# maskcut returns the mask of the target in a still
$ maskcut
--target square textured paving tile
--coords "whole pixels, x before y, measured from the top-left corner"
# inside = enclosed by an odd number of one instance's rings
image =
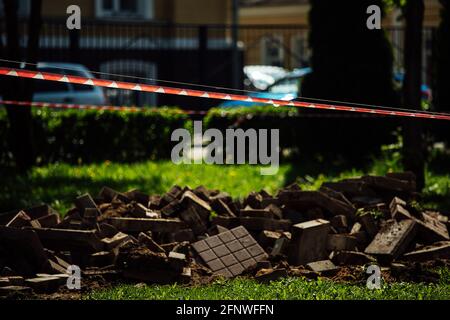
[[[194,243],[192,246],[197,253],[211,270],[216,273],[228,277],[233,277],[240,274],[250,267],[254,265],[259,261],[269,258],[262,248],[243,226],[238,227],[230,230]]]

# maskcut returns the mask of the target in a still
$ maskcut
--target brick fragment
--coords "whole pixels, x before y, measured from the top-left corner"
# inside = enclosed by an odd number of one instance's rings
[[[416,234],[416,223],[412,220],[404,220],[397,222],[394,220],[389,220],[376,236],[366,249],[364,253],[376,256],[380,262],[389,262],[400,256],[406,250]]]
[[[410,219],[416,222],[418,226],[418,230],[417,230],[419,239],[424,243],[429,244],[439,241],[446,241],[450,240],[448,230],[445,224],[441,222],[437,219],[427,214],[421,212],[417,212],[418,217],[414,216],[407,210],[401,205],[397,204],[396,206],[392,205],[392,217],[397,220]]]
[[[204,234],[207,232],[207,226],[204,221],[198,213],[198,212],[194,206],[186,208],[184,211],[183,210],[180,214],[180,218],[191,228],[195,235],[199,235]]]
[[[330,234],[328,235],[327,244],[327,250],[330,251],[354,250],[356,249],[357,245],[357,241],[356,237],[350,235],[342,234]]]
[[[326,251],[327,239],[330,228],[330,224],[327,220],[318,219],[294,225],[292,228],[292,238],[291,243],[292,245],[289,251],[289,262],[293,265],[304,265],[310,262],[322,260],[326,257]]]
[[[97,235],[97,232],[93,230],[73,230],[63,229],[41,228],[33,228],[46,248],[57,250],[66,250],[75,251],[84,250],[93,252],[102,251],[104,248],[104,244]]]
[[[181,199],[181,205],[185,208],[193,208],[202,220],[206,220],[209,219],[210,214],[211,210],[212,210],[210,205],[205,201],[201,199],[192,192],[188,191],[183,194],[183,195]]]
[[[148,231],[157,232],[173,232],[187,227],[185,223],[179,220],[175,219],[161,219],[139,218],[131,218],[115,217],[111,217],[106,220],[106,222],[112,225],[120,231],[127,233],[136,233]]]
[[[75,202],[74,202],[76,207],[78,210],[80,215],[83,216],[86,209],[97,209],[100,216],[100,211],[92,198],[89,194],[85,194],[76,198]]]
[[[334,265],[332,261],[328,260],[320,260],[322,261],[317,261],[308,263],[307,266],[311,271],[327,276],[334,275],[340,269]]]
[[[450,241],[443,241],[441,242],[437,242],[429,246],[426,246],[411,252],[409,252],[403,255],[402,260],[413,261],[429,261],[439,259],[450,259]]]
[[[230,208],[223,200],[219,198],[220,199],[214,199],[211,203],[211,207],[217,214],[230,217],[235,217],[235,215],[233,211]]]
[[[154,252],[159,253],[165,253],[165,250],[158,244],[148,235],[145,233],[141,232],[138,237],[139,242],[143,244],[149,249]]]

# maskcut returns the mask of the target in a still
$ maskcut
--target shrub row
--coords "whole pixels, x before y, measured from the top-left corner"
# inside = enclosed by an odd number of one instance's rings
[[[109,161],[131,162],[152,159],[169,159],[173,143],[171,143],[171,133],[178,128],[192,128],[191,118],[176,108],[165,107],[137,113],[121,112],[38,109],[33,109],[33,121],[34,141],[38,160],[41,164],[59,161],[71,163]],[[390,118],[358,117],[336,113],[332,114],[315,110],[300,110],[291,108],[254,107],[250,108],[221,109],[215,108],[210,110],[203,120],[203,128],[217,128],[223,131],[228,128],[264,128],[280,130],[280,143],[282,149],[294,151],[294,154],[313,155],[327,153],[334,157],[344,157],[358,159],[379,149],[380,145],[395,142],[393,133],[399,124],[398,120]],[[0,145],[0,160],[2,164],[11,162],[11,153],[6,139],[2,138]],[[3,109],[0,113],[0,136],[10,138],[6,114]]]

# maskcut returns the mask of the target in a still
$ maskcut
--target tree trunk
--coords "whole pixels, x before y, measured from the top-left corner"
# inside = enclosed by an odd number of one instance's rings
[[[421,110],[421,85],[422,81],[421,77],[422,71],[422,31],[424,15],[424,4],[423,0],[409,0],[406,5],[405,15],[406,21],[405,48],[405,78],[403,92],[403,101],[405,106],[410,109]],[[404,121],[403,130],[403,159],[405,170],[414,172],[417,178],[417,185],[419,191],[425,186],[424,170],[425,151],[422,122],[416,119],[409,119]]]
[[[10,126],[10,135],[9,139],[16,164],[18,170],[23,172],[28,170],[34,164],[35,160],[34,149],[32,141],[32,118],[31,109],[13,106],[9,106],[7,110]],[[6,19],[6,32],[7,36],[6,45],[6,54],[8,59],[13,60],[20,60],[21,52],[19,42],[20,36],[19,31],[18,8],[18,2],[15,0],[3,0]],[[31,62],[36,62],[39,45],[39,38],[41,19],[41,0],[33,0],[30,15],[27,51],[26,59]],[[30,101],[33,94],[33,82],[20,79],[11,78],[6,80],[3,89],[3,96],[5,100],[17,100]]]

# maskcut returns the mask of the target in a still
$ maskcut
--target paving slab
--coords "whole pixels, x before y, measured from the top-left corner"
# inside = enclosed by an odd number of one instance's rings
[[[417,228],[416,222],[412,220],[403,220],[399,222],[390,219],[383,228],[379,232],[365,250],[365,254],[373,255],[383,262],[389,262],[395,259],[405,252],[410,244],[413,240],[416,234]]]
[[[266,253],[244,227],[241,226],[194,243],[192,246],[195,251],[209,268],[215,273],[224,276],[228,278],[236,276],[240,274],[250,267],[256,265],[257,262],[268,258]]]

